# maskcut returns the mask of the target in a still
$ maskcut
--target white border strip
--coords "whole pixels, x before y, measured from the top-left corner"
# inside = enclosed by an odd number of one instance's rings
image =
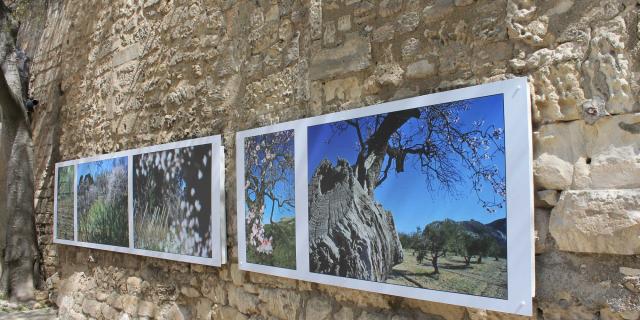
[[[56,163],[55,167],[54,206],[54,243],[111,251],[198,264],[220,266],[226,262],[226,235],[224,197],[224,151],[220,134],[206,137],[187,140],[140,148]],[[211,190],[211,206],[212,258],[177,254],[140,249],[134,248],[133,203],[133,156],[141,154],[194,146],[210,144],[212,153]],[[123,247],[78,241],[77,208],[77,184],[78,164],[87,163],[121,157],[127,157],[128,171],[128,209],[129,247]],[[57,193],[58,167],[74,166],[74,240],[57,239]]]
[[[508,80],[426,95],[350,110],[238,132],[236,138],[237,217],[238,225],[239,265],[240,269],[319,283],[404,297],[530,316],[532,315],[532,299],[535,293],[534,282],[533,197],[532,152],[529,88],[525,77]],[[309,126],[397,111],[493,95],[502,94],[504,99],[506,176],[507,188],[507,255],[508,299],[492,298],[346,278],[309,272],[308,224],[307,147],[306,134]],[[296,232],[297,270],[246,263],[246,239],[244,221],[244,139],[248,137],[290,129],[295,129],[296,203]]]

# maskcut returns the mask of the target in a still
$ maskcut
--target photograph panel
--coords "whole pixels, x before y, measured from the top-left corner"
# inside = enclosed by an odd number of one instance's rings
[[[295,177],[294,130],[287,130],[244,138],[244,160],[245,184],[244,189],[246,244],[246,261],[251,263],[290,269],[296,269]]]
[[[500,94],[311,126],[307,129],[308,141],[309,266],[312,273],[501,299],[507,299],[507,224],[504,129],[504,98]]]
[[[128,168],[127,157],[109,159],[79,164],[77,166],[78,173],[76,182],[78,195],[77,203],[78,209],[78,240],[82,242],[117,246],[128,247]]]
[[[211,243],[212,231],[211,227],[212,203],[211,195],[212,177],[212,144],[205,144],[141,154],[133,156],[133,198],[134,248],[139,249],[201,257],[212,258],[213,251]]]
[[[56,211],[57,217],[57,239],[66,240],[74,240],[74,174],[75,168],[72,164],[71,166],[59,167],[57,173],[57,207]]]

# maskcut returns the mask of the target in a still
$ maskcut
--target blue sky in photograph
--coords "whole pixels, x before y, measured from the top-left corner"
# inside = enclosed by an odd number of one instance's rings
[[[506,206],[492,213],[488,213],[482,206],[472,188],[469,170],[457,161],[456,170],[463,180],[458,186],[456,195],[446,192],[436,180],[432,179],[431,191],[425,182],[425,175],[419,171],[419,163],[410,160],[408,155],[404,172],[396,174],[393,169],[389,171],[389,176],[374,192],[376,200],[387,210],[391,211],[398,231],[407,233],[415,231],[417,226],[423,227],[428,223],[447,218],[459,221],[472,219],[484,223],[506,217]],[[308,148],[309,164],[308,181],[310,182],[316,168],[323,159],[328,159],[335,165],[337,158],[343,158],[353,165],[357,157],[357,139],[356,130],[350,127],[338,136],[333,136],[330,124],[308,127]],[[503,101],[502,95],[494,95],[467,100],[470,109],[459,112],[460,125],[467,130],[475,120],[484,120],[484,128],[492,125],[498,128],[504,128]],[[498,153],[491,162],[497,167],[504,178],[505,164],[504,154]],[[484,184],[480,196],[485,199],[494,200],[494,192],[490,185]],[[400,130],[412,126],[411,122],[407,122]],[[504,137],[498,141],[504,144]]]
[[[290,206],[286,206],[282,208],[278,207],[277,202],[274,206],[274,201],[269,198],[270,197],[265,196],[265,213],[263,217],[262,221],[265,225],[270,223],[272,204],[273,206],[273,221],[276,222],[280,221],[283,218],[293,218],[295,214],[295,210]],[[289,185],[284,183],[285,182],[281,182],[276,184],[274,192],[276,196],[283,194],[286,192],[285,188],[289,188],[292,190],[291,193],[296,194],[293,192],[294,188],[294,184]]]
[[[81,176],[85,176],[86,174],[90,174],[95,178],[100,174],[104,172],[110,172],[113,168],[119,166],[123,166],[127,171],[127,157],[121,157],[79,164],[78,165],[78,177],[76,182],[78,183]]]

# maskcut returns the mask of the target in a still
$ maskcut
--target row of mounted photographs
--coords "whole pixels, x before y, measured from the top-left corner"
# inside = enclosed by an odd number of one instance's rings
[[[407,297],[529,315],[533,290],[533,252],[530,117],[526,79],[514,79],[397,101],[239,132],[236,136],[236,165],[238,249],[239,269],[309,281]],[[226,261],[223,151],[219,135],[61,163],[56,166],[55,242],[218,266]]]

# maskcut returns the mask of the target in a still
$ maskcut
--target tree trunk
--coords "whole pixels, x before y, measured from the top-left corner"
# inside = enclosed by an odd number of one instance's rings
[[[25,301],[34,299],[34,289],[39,278],[38,253],[36,242],[35,223],[33,213],[34,194],[33,153],[32,140],[27,112],[23,103],[21,81],[16,59],[16,50],[15,43],[16,25],[4,3],[0,3],[0,62],[2,73],[0,80],[0,221],[0,247],[2,251],[1,260],[0,293],[14,300]]]
[[[438,261],[438,256],[433,256],[432,259],[432,265],[434,269],[434,274],[439,274]]]
[[[419,111],[416,109],[412,109],[390,113],[386,116],[377,129],[369,138],[366,142],[366,150],[361,150],[359,154],[355,167],[355,172],[357,179],[360,184],[369,195],[373,196],[374,189],[378,186],[378,181],[384,159],[388,149],[388,144],[391,137],[395,132],[411,118],[419,117]]]
[[[482,262],[482,255],[479,255],[477,259],[477,264],[481,264]]]

